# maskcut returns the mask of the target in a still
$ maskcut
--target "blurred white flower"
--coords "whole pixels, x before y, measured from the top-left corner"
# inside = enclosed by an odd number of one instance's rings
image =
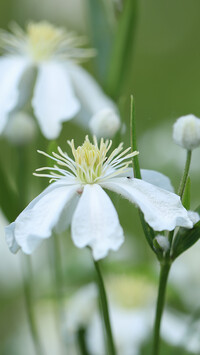
[[[109,108],[102,108],[104,109],[100,110],[94,115],[89,124],[91,132],[97,136],[99,139],[99,137],[112,138],[118,130],[120,127],[120,121],[119,117],[113,109]]]
[[[4,131],[4,134],[8,140],[12,143],[16,145],[24,145],[30,142],[35,137],[37,129],[36,130],[36,125],[34,119],[28,114],[22,111],[18,111],[20,112],[15,112],[11,114],[8,121]]]
[[[74,160],[65,153],[58,147],[59,154],[55,153],[51,156],[43,152],[38,151],[54,161],[61,167],[56,165],[52,168],[48,167],[37,169],[37,171],[50,170],[48,174],[38,173],[34,175],[48,177],[52,183],[44,192],[34,199],[12,224],[6,227],[6,237],[8,245],[14,253],[19,246],[27,254],[32,253],[41,242],[52,235],[52,231],[61,232],[67,229],[71,222],[72,241],[79,249],[90,245],[95,260],[101,259],[107,255],[109,250],[118,250],[124,240],[123,230],[120,225],[117,213],[108,195],[104,192],[104,188],[118,193],[140,208],[147,223],[157,231],[172,230],[177,226],[192,228],[193,224],[187,212],[181,203],[179,196],[141,180],[134,178],[121,176],[132,162],[131,158],[139,152],[129,153],[130,147],[123,151],[123,142],[107,157],[107,153],[111,149],[112,141],[101,139],[99,147],[95,135],[93,145],[86,136],[84,144],[76,149],[73,140],[68,142],[71,148]]]
[[[110,309],[110,313],[113,332],[114,337],[117,350],[118,354],[129,355],[139,355],[140,351],[141,344],[146,340],[150,332],[149,321],[149,317],[147,317],[147,312],[145,309],[131,310],[124,309],[117,306],[111,305]],[[103,332],[102,327],[100,315],[97,312],[93,317],[89,325],[87,333],[87,342],[89,350],[92,354],[97,355],[101,355],[105,353],[104,340]]]
[[[127,304],[127,297],[130,293],[130,287],[135,283],[131,277],[129,282],[122,283],[123,287],[118,289],[119,283],[115,284],[116,279],[109,284],[110,312],[112,326],[117,352],[124,355],[139,355],[142,345],[149,337],[152,331],[154,316],[154,308],[149,300],[147,289],[156,291],[153,285],[147,283],[143,284],[147,292],[146,299],[144,299],[144,288],[138,285],[134,288],[131,299],[133,304],[135,300],[134,295],[140,299],[140,305],[129,304],[128,308],[121,303],[113,301],[113,294],[116,295],[116,289],[120,297],[123,296],[123,301]],[[91,354],[97,355],[101,355],[105,353],[104,336],[102,326],[102,321],[98,309],[98,293],[95,284],[90,284],[80,289],[71,297],[67,304],[66,319],[63,324],[63,336],[66,341],[67,350],[70,349],[70,354],[77,354],[78,350],[76,346],[77,342],[77,333],[80,328],[85,328],[85,338],[88,349]],[[166,342],[172,346],[179,346],[199,355],[200,345],[199,337],[200,323],[197,319],[195,323],[189,316],[179,313],[173,311],[165,310],[162,323],[161,332],[161,336]],[[135,280],[137,285],[137,278]]]
[[[101,89],[88,73],[76,64],[94,55],[94,50],[79,48],[85,43],[85,39],[63,29],[55,27],[47,22],[42,22],[36,23],[29,23],[26,32],[16,25],[13,26],[13,34],[1,30],[0,37],[0,47],[4,50],[5,54],[0,59],[0,79],[1,83],[0,94],[0,109],[1,113],[0,128],[0,133],[2,133],[7,123],[9,114],[18,107],[22,107],[31,95],[32,88],[35,82],[32,103],[34,113],[38,120],[42,132],[46,138],[51,139],[58,137],[62,127],[62,122],[66,121],[74,117],[78,113],[81,107],[91,117],[97,114],[99,109],[100,110],[109,108],[117,117],[118,113],[112,101],[105,96]],[[37,76],[35,81],[35,68],[37,71]]]
[[[188,150],[192,150],[200,145],[200,119],[191,114],[184,116],[178,118],[173,127],[173,138],[176,144],[177,144]]]

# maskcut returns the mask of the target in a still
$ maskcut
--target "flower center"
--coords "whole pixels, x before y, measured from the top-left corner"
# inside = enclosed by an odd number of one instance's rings
[[[3,49],[6,54],[13,55],[22,55],[28,57],[35,63],[48,60],[53,58],[60,61],[67,60],[71,60],[79,63],[95,55],[95,50],[88,48],[82,48],[82,46],[86,44],[85,38],[78,36],[74,33],[66,30],[62,28],[56,27],[45,21],[37,23],[30,22],[25,33],[17,24],[12,24],[11,33],[0,30],[0,49]]]
[[[46,22],[42,22],[38,23],[29,23],[27,28],[28,46],[27,50],[32,59],[37,62],[46,60],[50,58],[56,51],[59,45],[62,40],[64,35],[64,31],[60,28],[56,28],[56,27]]]
[[[40,153],[55,161],[59,165],[54,165],[54,167],[45,167],[37,169],[34,175],[42,177],[46,177],[50,178],[50,182],[59,180],[64,178],[73,182],[74,184],[74,178],[78,180],[79,183],[84,184],[93,184],[108,180],[114,177],[126,172],[128,167],[132,162],[133,157],[139,153],[136,151],[130,153],[131,147],[123,150],[123,143],[120,143],[118,147],[113,150],[111,154],[106,156],[112,145],[112,141],[101,139],[99,146],[95,135],[93,138],[93,145],[89,140],[88,136],[86,136],[83,145],[76,148],[75,149],[74,140],[67,141],[71,148],[74,160],[58,146],[58,153],[52,152],[52,156],[51,156],[44,152],[38,151]],[[42,173],[37,173],[46,170],[50,170],[50,174]]]
[[[93,145],[90,141],[87,135],[82,146],[79,146],[76,150],[74,147],[73,141],[69,142],[70,146],[71,146],[75,161],[76,165],[76,172],[78,179],[84,183],[91,183],[95,182],[97,178],[98,178],[102,175],[103,165],[106,159],[107,148],[106,144],[102,141],[99,149],[96,139]]]

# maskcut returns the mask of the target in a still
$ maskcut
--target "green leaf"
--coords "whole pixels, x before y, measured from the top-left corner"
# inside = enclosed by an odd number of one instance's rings
[[[175,238],[173,245],[172,259],[174,260],[176,258],[181,254],[194,245],[200,238],[200,227],[197,223],[192,229],[180,228]]]
[[[183,206],[188,210],[190,209],[190,199],[191,193],[190,195],[191,187],[191,180],[189,176],[188,176],[185,187],[183,196],[182,201]]]
[[[115,99],[119,97],[123,82],[127,74],[130,73],[131,68],[131,64],[135,35],[136,31],[138,7],[138,0],[125,0],[123,7],[123,11],[120,18],[117,30],[115,34],[114,44],[112,50],[109,68],[108,68],[107,91],[109,95]]]
[[[18,215],[20,211],[19,210],[19,198],[17,194],[14,190],[4,170],[0,164],[0,206],[4,214],[8,220],[10,222],[14,221]]]

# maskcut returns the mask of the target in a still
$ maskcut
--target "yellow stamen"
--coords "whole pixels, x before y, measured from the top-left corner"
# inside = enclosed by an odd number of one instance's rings
[[[55,52],[56,51],[59,44],[62,40],[64,35],[64,30],[61,28],[57,28],[47,22],[42,22],[38,23],[29,23],[27,27],[28,45],[28,51],[31,56],[36,62],[45,60],[52,56]]]

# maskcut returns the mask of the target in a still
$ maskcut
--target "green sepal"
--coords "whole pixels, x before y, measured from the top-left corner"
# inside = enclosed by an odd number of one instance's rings
[[[189,176],[188,176],[185,187],[183,196],[182,201],[183,206],[188,210],[190,209],[190,202],[191,198],[190,200],[191,192],[190,194],[191,190],[191,180]]]
[[[6,173],[2,167],[0,165],[0,206],[5,216],[8,220],[10,222],[14,221],[18,215],[20,211],[19,210],[19,197],[9,180]]]
[[[180,228],[174,240],[173,247],[172,256],[171,256],[173,260],[177,258],[177,257],[195,244],[200,238],[200,228],[199,221],[192,229]]]

